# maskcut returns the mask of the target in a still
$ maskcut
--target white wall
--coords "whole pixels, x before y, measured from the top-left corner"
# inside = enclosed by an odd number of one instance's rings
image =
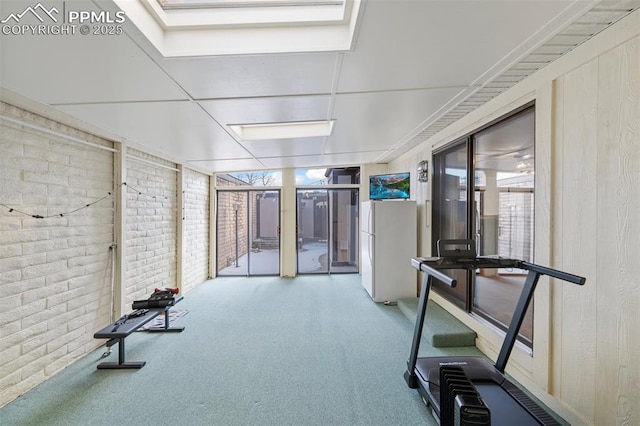
[[[179,286],[184,293],[208,278],[209,222],[209,176],[192,170],[181,168],[165,160],[108,141],[0,101],[0,204],[0,258],[0,407],[4,405],[103,344],[92,337],[95,332],[131,309],[131,301],[148,297],[155,286]],[[29,104],[35,110],[49,111],[40,106]],[[39,219],[31,215],[55,217]]]
[[[209,249],[210,241],[209,226],[210,214],[209,203],[210,185],[211,177],[202,173],[187,169],[185,173],[184,198],[184,208],[183,212],[185,233],[183,243],[185,255],[183,271],[184,277],[181,291],[186,292],[209,278]]]
[[[92,334],[109,322],[110,296],[111,246],[114,229],[114,197],[107,194],[113,191],[113,152],[71,141],[66,138],[2,120],[0,124],[0,203],[15,209],[12,213],[4,205],[0,207],[0,334],[0,406],[36,385],[96,347]],[[0,102],[0,113],[108,148],[113,146],[108,142]],[[64,214],[106,196],[103,201],[74,213]],[[56,217],[40,219],[21,214],[18,210],[33,215]]]
[[[640,352],[640,276],[640,259],[637,248],[640,237],[640,11],[636,11],[618,23],[425,142],[408,154],[390,164],[390,171],[415,170],[418,160],[427,158],[429,152],[460,137],[532,100],[536,102],[536,223],[535,262],[582,275],[588,279],[583,287],[541,280],[535,297],[534,342],[533,358],[520,351],[515,350],[508,371],[573,424],[640,424],[640,365],[634,357]],[[494,359],[502,337],[436,296],[438,301],[479,333],[478,346]],[[419,236],[424,247],[429,248],[430,229],[426,225]],[[418,203],[429,204],[430,194],[418,194]]]

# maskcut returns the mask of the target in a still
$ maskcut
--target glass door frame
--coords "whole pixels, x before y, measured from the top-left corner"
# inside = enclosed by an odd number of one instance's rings
[[[281,272],[282,244],[281,222],[282,212],[282,191],[280,188],[260,187],[242,188],[244,187],[221,187],[216,189],[216,253],[215,264],[216,276],[225,277],[229,277],[238,276],[242,277],[255,276],[279,276]],[[247,257],[246,273],[238,274],[220,274],[219,262],[220,250],[220,242],[218,228],[219,224],[220,204],[220,193],[246,193],[246,200],[244,207],[246,210],[247,232],[245,249]],[[254,230],[253,222],[259,220],[259,217],[252,218],[252,194],[256,193],[276,193],[278,201],[277,214],[277,229],[278,255],[277,270],[273,273],[252,273],[251,261],[252,263],[252,252],[251,245],[254,240],[252,234]],[[258,215],[259,206],[255,207],[255,215]],[[238,207],[241,208],[243,203],[239,203]],[[236,251],[238,250],[237,241],[236,243]],[[235,239],[238,241],[238,234]],[[259,223],[255,226],[259,228]]]
[[[360,193],[360,185],[356,184],[351,185],[307,186],[296,187],[295,193],[296,201],[296,275],[341,274],[355,274],[359,273],[359,236],[360,232],[359,215]],[[326,270],[320,272],[306,271],[300,271],[300,253],[298,245],[300,244],[300,215],[298,199],[299,194],[305,191],[327,192],[327,213],[326,218],[327,240],[326,250],[327,266]],[[334,234],[333,208],[335,205],[332,195],[336,195],[338,191],[349,191],[356,199],[355,204],[350,204],[356,207],[355,215],[351,215],[350,222],[352,230],[349,243],[351,252],[354,253],[353,260],[353,270],[343,271],[331,268],[334,262],[333,256]]]

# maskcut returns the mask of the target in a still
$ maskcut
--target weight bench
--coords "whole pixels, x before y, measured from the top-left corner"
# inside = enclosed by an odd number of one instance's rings
[[[153,327],[146,330],[146,331],[151,332],[180,332],[184,331],[185,327],[170,327],[169,310],[179,302],[183,300],[183,296],[176,296],[172,305],[167,306],[163,308],[148,308],[151,310],[156,310],[160,313],[164,313],[164,327]]]
[[[115,323],[108,325],[94,334],[94,338],[101,339],[109,339],[106,344],[108,348],[118,343],[118,362],[102,362],[96,367],[99,369],[140,369],[147,363],[143,361],[135,362],[127,362],[125,359],[125,338],[135,331],[161,314],[165,315],[164,327],[151,328],[147,331],[158,332],[182,332],[185,327],[169,327],[169,310],[177,303],[183,299],[183,296],[176,296],[172,305],[167,306],[155,309],[150,309],[143,315],[131,318],[123,317]]]

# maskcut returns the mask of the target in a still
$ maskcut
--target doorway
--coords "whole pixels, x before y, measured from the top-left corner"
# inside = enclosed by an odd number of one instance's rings
[[[218,276],[235,276],[280,275],[280,190],[217,190],[217,238],[216,263]]]
[[[359,195],[359,189],[297,189],[297,274],[358,273]]]

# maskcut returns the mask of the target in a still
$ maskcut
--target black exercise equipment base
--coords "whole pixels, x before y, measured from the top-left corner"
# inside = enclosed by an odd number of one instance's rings
[[[419,383],[418,390],[423,398],[431,407],[437,418],[441,417],[440,409],[441,405],[439,372],[441,367],[453,365],[461,367],[491,411],[491,425],[496,426],[504,425],[509,426],[516,424],[520,426],[535,425],[560,425],[557,421],[526,394],[496,370],[494,366],[482,357],[472,356],[457,356],[453,357],[437,357],[419,358],[415,366],[416,379]]]
[[[432,413],[439,420],[441,425],[453,425],[455,420],[445,416],[441,419],[440,404],[440,369],[446,366],[459,366],[471,382],[489,409],[492,425],[554,425],[559,424],[553,417],[504,376],[504,372],[510,355],[516,341],[518,332],[534,293],[539,277],[545,275],[579,285],[585,284],[585,278],[519,260],[496,257],[477,257],[475,253],[475,242],[471,240],[444,240],[438,242],[439,253],[446,253],[448,257],[415,258],[411,260],[412,266],[423,273],[422,286],[410,355],[404,377],[409,388],[417,389],[426,404],[432,407]],[[444,284],[455,287],[456,280],[443,273],[443,270],[463,269],[474,271],[484,268],[506,268],[526,269],[528,273],[500,352],[494,366],[482,357],[456,356],[419,358],[418,354],[432,281],[436,279]],[[440,250],[441,246],[463,247],[453,250]]]
[[[98,365],[96,369],[140,369],[146,364],[145,360],[140,362],[126,362],[121,364],[116,362],[104,362]]]

